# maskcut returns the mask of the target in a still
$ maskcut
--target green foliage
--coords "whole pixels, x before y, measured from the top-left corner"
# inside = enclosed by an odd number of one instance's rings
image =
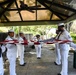
[[[74,42],[75,44],[76,42],[76,34],[71,32],[71,36]]]
[[[6,26],[6,29],[10,30],[8,29],[13,29],[17,35],[20,31],[21,31],[25,33],[30,34],[37,35],[35,34],[46,35],[47,34],[47,30],[48,31],[52,28],[56,28],[58,26],[54,25],[41,25],[43,26],[39,25],[35,25],[37,26],[17,26],[9,27],[7,28]]]
[[[75,41],[76,39],[76,35],[72,35],[72,37]]]
[[[35,35],[37,34],[44,35],[46,34],[46,30],[51,28],[51,26],[47,26],[46,25],[42,26],[23,26],[22,29],[25,33],[27,32],[31,33]]]

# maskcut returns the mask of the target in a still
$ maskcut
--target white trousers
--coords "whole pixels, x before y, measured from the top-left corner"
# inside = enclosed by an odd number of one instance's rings
[[[10,75],[16,75],[16,53],[7,53],[7,57],[9,62],[9,65]]]
[[[62,65],[61,75],[68,75],[68,56],[69,50],[70,48],[68,44],[60,44],[61,55]]]
[[[20,65],[23,65],[24,63],[24,45],[20,45],[16,46],[18,47],[18,55],[20,58]]]
[[[4,75],[4,71],[3,64],[3,60],[1,56],[0,59],[0,75]]]
[[[20,63],[21,65],[24,64],[24,50],[21,50],[20,53]]]
[[[20,48],[19,50],[19,45],[17,45],[17,58],[20,57],[20,52],[19,54],[20,50],[19,52]]]
[[[61,55],[59,47],[59,44],[55,44],[55,48],[56,54],[56,62],[59,66],[61,63]]]
[[[35,46],[37,57],[41,57],[41,45],[35,45]]]

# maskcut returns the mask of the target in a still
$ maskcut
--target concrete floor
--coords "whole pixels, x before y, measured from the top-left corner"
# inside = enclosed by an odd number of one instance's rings
[[[19,63],[18,59],[17,61],[16,68],[17,75],[57,75],[57,72],[58,74],[61,70],[61,64],[60,66],[56,66],[54,63],[55,59],[55,50],[52,50],[53,46],[54,45],[44,45],[42,48],[42,55],[41,59],[37,59],[36,57],[36,53],[35,49],[31,49],[26,52],[25,53],[25,62],[28,63],[24,66],[20,66]],[[69,53],[69,75],[76,75],[76,69],[73,68],[73,53]],[[9,75],[9,71],[8,67],[9,65],[8,61],[6,61],[5,66],[5,75]]]

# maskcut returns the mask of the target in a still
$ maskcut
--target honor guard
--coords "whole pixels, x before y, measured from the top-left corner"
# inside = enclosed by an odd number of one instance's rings
[[[0,44],[0,75],[4,75],[4,71],[3,62],[2,53],[2,49]]]
[[[16,62],[17,50],[16,44],[12,43],[14,44],[7,43],[6,45],[7,49],[7,56],[9,63],[9,65],[10,75],[16,75]],[[14,40],[14,31],[13,30],[9,30],[8,32],[8,36],[7,36],[6,40],[11,41],[9,40]]]
[[[38,45],[35,44],[36,53],[37,55],[37,59],[40,59],[41,57],[41,44],[36,44]],[[35,41],[39,42],[40,40],[40,35],[36,35],[36,39],[38,40]]]
[[[70,48],[69,43],[61,43],[60,45],[59,43],[59,48],[61,52],[61,57],[62,65],[62,69],[60,73],[57,75],[68,75],[68,55]],[[58,37],[58,40],[68,40],[72,41],[72,39],[70,35],[66,30],[64,27],[64,23],[60,23],[59,25],[58,23],[58,30],[60,33]]]
[[[55,63],[54,61],[55,65],[60,65],[61,63],[61,56],[60,52],[59,45],[57,42],[55,45],[56,56],[56,60]],[[56,34],[57,34],[55,38],[56,39],[58,39],[59,32],[60,31],[56,30]]]
[[[25,66],[26,63],[24,61],[24,44],[23,46],[20,42],[17,47],[18,47],[19,54],[20,60],[20,66]],[[19,35],[19,39],[18,37],[19,42],[25,41],[24,40],[23,38],[24,36],[23,32],[20,32]]]

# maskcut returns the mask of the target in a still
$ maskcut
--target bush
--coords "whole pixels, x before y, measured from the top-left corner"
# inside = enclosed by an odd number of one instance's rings
[[[76,42],[76,34],[72,33],[71,32],[71,36],[74,42],[75,44]]]

